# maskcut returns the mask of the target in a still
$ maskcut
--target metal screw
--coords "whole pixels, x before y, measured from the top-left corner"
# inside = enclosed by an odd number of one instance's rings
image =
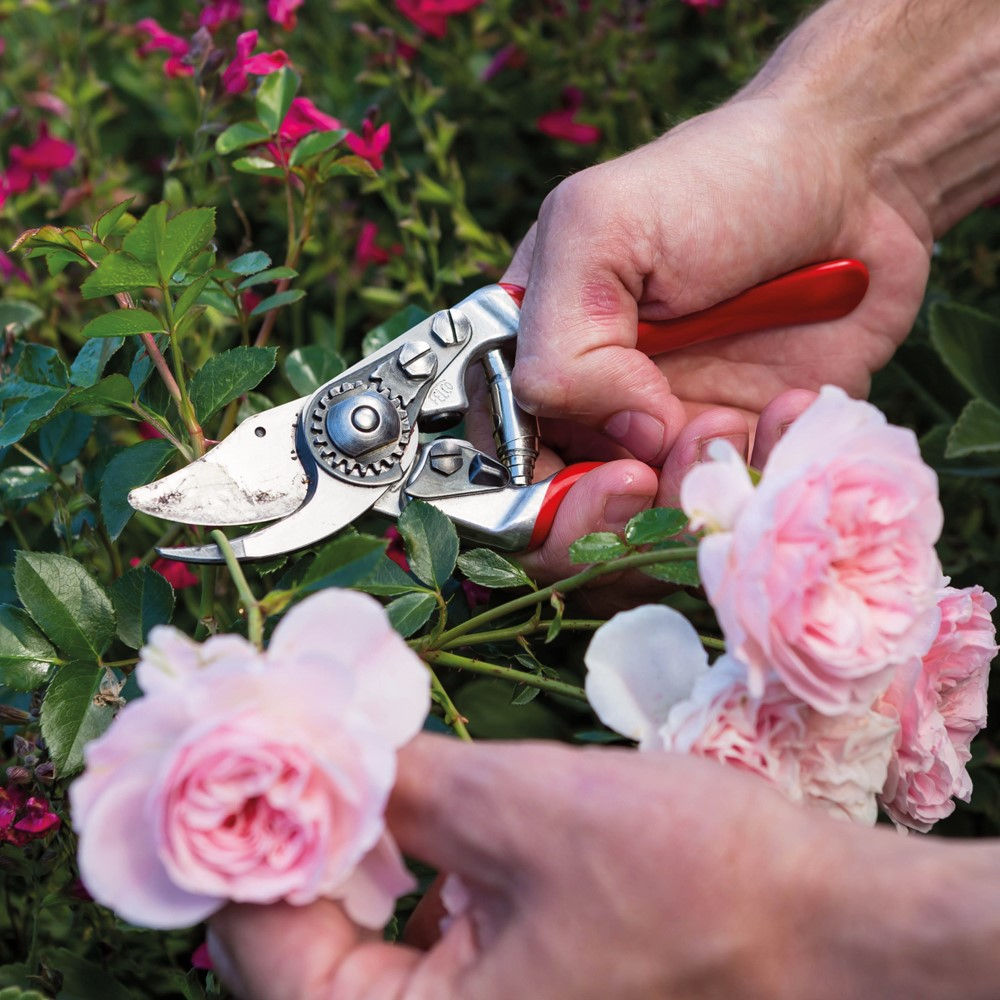
[[[461,312],[450,310],[437,313],[432,321],[432,333],[441,344],[447,346],[456,346],[465,342],[471,334],[472,328],[470,320]]]
[[[431,468],[440,474],[449,476],[459,471],[462,467],[463,462],[461,445],[455,439],[446,438],[435,441],[432,445],[429,454],[429,463]]]
[[[397,355],[398,363],[407,376],[415,380],[424,380],[430,377],[437,369],[437,358],[428,342],[417,340],[404,344]]]

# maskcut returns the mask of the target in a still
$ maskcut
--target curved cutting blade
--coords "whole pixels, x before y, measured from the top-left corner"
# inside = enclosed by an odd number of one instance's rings
[[[198,460],[159,480],[131,491],[128,500],[133,508],[163,519],[189,524],[220,526],[253,524],[269,521],[292,514],[301,507],[309,492],[310,484],[305,468],[297,455],[295,438],[299,412],[308,399],[298,399],[247,418],[227,437]]]

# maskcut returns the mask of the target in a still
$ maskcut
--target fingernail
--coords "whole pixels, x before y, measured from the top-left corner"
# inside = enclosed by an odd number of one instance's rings
[[[625,495],[610,495],[605,502],[603,513],[603,519],[607,530],[616,533],[620,532],[632,518],[650,506],[652,500],[648,497],[625,494]]]
[[[702,462],[709,460],[708,448],[716,441],[728,441],[742,458],[746,456],[749,442],[748,435],[744,434],[716,437],[700,440],[698,443],[698,454],[697,461]]]
[[[603,430],[606,435],[625,447],[639,460],[649,462],[660,457],[662,452],[667,429],[661,421],[649,414],[637,411],[620,411],[609,419],[604,426]]]
[[[241,997],[246,995],[246,988],[228,951],[213,927],[209,925],[206,936],[206,943],[215,974],[234,994]]]

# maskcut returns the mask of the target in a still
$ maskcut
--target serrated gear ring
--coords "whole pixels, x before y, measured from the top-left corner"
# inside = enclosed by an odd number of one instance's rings
[[[313,400],[306,424],[307,439],[313,455],[324,468],[339,478],[372,485],[394,481],[399,477],[399,464],[412,434],[412,427],[400,397],[393,397],[388,389],[373,382],[360,380],[327,388]]]

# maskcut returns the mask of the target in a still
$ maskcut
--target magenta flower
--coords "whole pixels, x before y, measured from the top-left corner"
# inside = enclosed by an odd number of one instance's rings
[[[237,21],[242,17],[242,5],[240,0],[210,0],[203,9],[199,17],[199,25],[213,32],[226,23]]]
[[[303,5],[304,0],[268,0],[267,7],[267,13],[271,20],[277,23],[286,30],[291,30],[295,27],[297,18],[296,10]]]
[[[726,0],[681,0],[687,5],[697,9],[715,8],[722,7]]]
[[[365,220],[362,224],[355,248],[354,258],[356,265],[362,268],[372,265],[379,266],[386,264],[392,256],[401,253],[402,247],[398,243],[387,249],[377,244],[378,228],[374,222]]]
[[[77,152],[74,144],[49,136],[47,124],[40,125],[38,139],[28,147],[13,145],[9,153],[9,168],[0,179],[0,205],[8,195],[24,192],[35,183],[45,183],[56,170],[63,169],[71,165]]]
[[[289,64],[289,58],[283,50],[279,50],[251,55],[258,41],[258,31],[252,30],[239,34],[236,44],[236,56],[223,72],[222,79],[225,90],[230,94],[242,93],[248,87],[248,75],[266,75],[276,71]]]
[[[437,38],[443,38],[447,31],[447,20],[449,16],[466,12],[480,5],[484,0],[396,0],[396,6],[400,13],[428,35]]]
[[[15,280],[21,281],[26,284],[30,284],[30,279],[27,273],[22,269],[4,252],[0,250],[0,274],[6,283]],[[2,179],[0,179],[0,204],[2,204],[3,195],[2,188]]]
[[[191,955],[190,960],[192,967],[196,969],[212,971],[215,968],[206,942],[203,942]]]
[[[190,51],[190,45],[185,39],[167,32],[152,18],[145,18],[136,23],[136,28],[148,36],[148,40],[139,47],[138,52],[143,58],[154,51],[162,50],[169,54],[164,66],[164,71],[169,78],[193,74],[193,68],[183,61]]]
[[[383,154],[390,144],[390,125],[386,123],[376,129],[370,120],[364,120],[361,137],[354,133],[349,134],[345,141],[349,149],[358,156],[368,161],[374,169],[379,170],[384,166]]]
[[[313,132],[335,130],[342,127],[339,120],[319,110],[309,98],[294,98],[288,112],[282,122],[279,131],[279,140],[284,144],[293,145],[306,135]]]
[[[43,797],[29,796],[26,791],[16,786],[10,786],[6,788],[0,788],[0,843],[6,842],[20,847],[57,829],[61,823],[59,816],[52,811],[50,803]]]
[[[602,136],[601,130],[595,126],[577,122],[574,117],[583,104],[584,96],[582,91],[575,87],[566,87],[562,95],[562,108],[542,115],[536,121],[537,128],[550,137],[581,145],[587,145],[599,142]]]

